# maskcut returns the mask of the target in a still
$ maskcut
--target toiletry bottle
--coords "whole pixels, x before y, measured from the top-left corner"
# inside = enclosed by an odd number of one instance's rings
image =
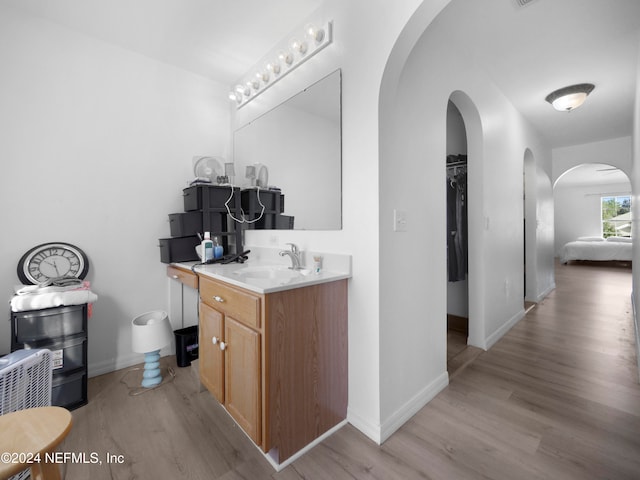
[[[222,258],[223,254],[223,247],[219,242],[218,237],[214,237],[213,242],[213,258],[216,259]]]
[[[210,237],[210,232],[205,232],[204,236],[204,240],[202,241],[201,246],[202,262],[205,263],[214,259],[214,243]]]

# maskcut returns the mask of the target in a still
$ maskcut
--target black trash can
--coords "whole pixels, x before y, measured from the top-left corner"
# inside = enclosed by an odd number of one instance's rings
[[[176,343],[176,359],[178,367],[185,367],[190,366],[191,361],[198,359],[198,326],[192,326],[180,329],[174,331]]]

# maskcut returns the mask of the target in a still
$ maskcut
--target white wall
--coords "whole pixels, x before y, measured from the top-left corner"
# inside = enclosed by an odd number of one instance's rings
[[[96,375],[142,360],[130,351],[130,319],[150,309],[167,309],[167,279],[164,265],[159,262],[158,238],[170,237],[166,214],[183,211],[181,190],[192,176],[191,155],[221,153],[227,148],[229,135],[227,87],[43,21],[0,6],[0,156],[5,171],[0,177],[0,222],[4,227],[0,260],[0,293],[8,301],[17,282],[16,265],[20,255],[33,246],[50,241],[67,241],[84,249],[91,263],[88,278],[99,297],[89,327],[89,374]],[[9,351],[10,322],[0,322],[0,353]]]
[[[380,336],[385,340],[381,353],[381,409],[382,431],[387,434],[446,385],[446,321],[445,204],[442,165],[446,152],[446,105],[453,91],[464,92],[472,105],[462,110],[468,137],[469,193],[470,267],[470,342],[487,349],[523,315],[523,161],[525,149],[529,148],[540,167],[549,173],[551,152],[542,143],[537,134],[481,70],[465,56],[464,45],[455,46],[455,36],[437,18],[412,48],[401,42],[391,59],[383,81],[380,118],[380,248],[382,252],[407,252],[410,259],[403,261],[402,255],[380,257]],[[393,233],[391,220],[395,208],[406,210],[409,221],[407,233]],[[450,12],[454,1],[441,14],[455,14],[457,28],[465,29],[465,22],[477,21],[458,12]],[[543,250],[547,270],[553,271],[552,252]],[[403,68],[394,61],[396,52],[399,58],[407,58]],[[550,188],[543,195],[551,196]],[[472,332],[474,322],[478,332]]]
[[[629,176],[632,168],[632,137],[622,137],[619,138],[560,148],[553,149],[552,154],[552,180],[554,184],[559,178],[563,174],[573,167],[587,163],[602,163],[615,166],[619,168]]]
[[[569,241],[574,241],[581,236],[602,236],[601,210],[601,196],[611,194],[631,194],[631,182],[583,186],[567,185],[560,179],[554,189],[555,221],[555,255],[560,256],[562,246]],[[570,171],[567,175],[571,175]]]
[[[342,197],[343,229],[335,231],[248,231],[245,240],[246,245],[281,246],[286,242],[294,242],[303,249],[352,254],[353,276],[349,288],[349,395],[348,420],[372,439],[380,441],[380,391],[390,387],[380,383],[380,351],[386,344],[379,331],[379,230],[378,124],[378,102],[381,78],[392,48],[400,32],[420,4],[424,18],[431,18],[450,0],[430,1],[426,6],[419,0],[399,2],[356,0],[351,1],[327,0],[309,20],[317,23],[333,20],[334,42],[292,73],[234,114],[233,123],[235,127],[245,124],[338,68],[342,68],[342,166],[343,184]]]

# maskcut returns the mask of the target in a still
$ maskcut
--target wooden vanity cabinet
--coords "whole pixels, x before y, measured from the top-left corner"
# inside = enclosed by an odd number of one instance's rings
[[[227,410],[236,421],[256,444],[261,445],[262,404],[261,387],[261,334],[256,317],[259,312],[260,297],[207,278],[201,278],[200,283],[200,327],[199,332],[200,364],[199,369],[201,382]]]
[[[346,419],[347,397],[347,279],[260,295],[205,276],[200,276],[200,378],[203,385],[224,405],[228,412],[262,450],[271,453],[277,462],[282,462]]]

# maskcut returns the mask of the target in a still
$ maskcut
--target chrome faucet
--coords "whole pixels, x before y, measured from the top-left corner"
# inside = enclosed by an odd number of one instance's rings
[[[285,244],[290,246],[290,250],[281,250],[279,253],[280,256],[289,256],[293,265],[288,268],[295,270],[301,270],[301,263],[300,252],[298,248],[295,244],[291,243]]]

